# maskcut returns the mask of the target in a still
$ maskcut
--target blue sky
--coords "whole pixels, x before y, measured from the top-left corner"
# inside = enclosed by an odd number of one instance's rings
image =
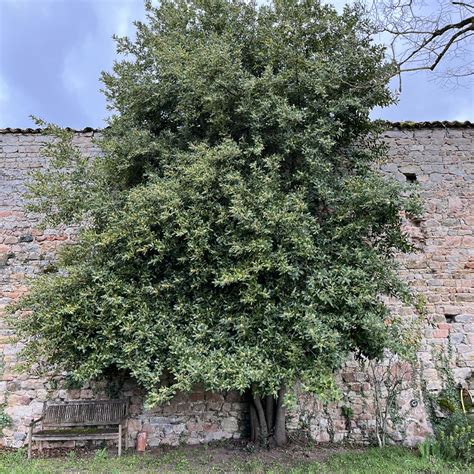
[[[29,115],[35,115],[60,125],[81,128],[86,126],[101,127],[107,114],[99,80],[100,70],[110,70],[114,57],[115,46],[111,37],[113,33],[120,35],[133,35],[134,29],[132,20],[144,18],[143,0],[0,0],[0,127],[28,127],[33,125]],[[474,88],[466,82],[463,87],[446,86],[436,81],[430,73],[419,72],[405,76],[399,104],[377,112],[373,115],[391,120],[474,120]]]

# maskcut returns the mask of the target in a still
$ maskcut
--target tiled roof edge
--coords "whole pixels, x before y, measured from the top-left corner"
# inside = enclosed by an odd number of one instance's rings
[[[404,121],[398,122],[382,121],[388,128],[411,129],[439,128],[474,128],[474,123],[469,121],[422,121],[418,122]]]
[[[40,128],[14,128],[8,127],[6,128],[0,128],[0,134],[41,134],[44,129]],[[66,130],[76,133],[93,133],[102,131],[104,129],[100,129],[91,127],[87,127],[80,129],[74,129],[66,126]]]
[[[388,128],[409,129],[438,128],[474,128],[474,123],[469,121],[430,121],[412,122],[408,121],[396,122],[382,121]],[[0,134],[39,134],[43,132],[43,129],[39,128],[0,128]],[[88,127],[80,129],[75,129],[67,127],[66,130],[76,133],[91,133],[101,132],[103,129]]]

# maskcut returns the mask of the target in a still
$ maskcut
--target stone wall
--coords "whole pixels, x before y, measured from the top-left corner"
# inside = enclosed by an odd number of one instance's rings
[[[424,329],[423,345],[419,355],[428,389],[435,390],[440,388],[433,360],[433,347],[446,345],[449,335],[455,348],[454,370],[456,377],[474,389],[474,238],[473,181],[474,127],[469,124],[453,124],[437,123],[409,127],[401,125],[385,133],[383,138],[389,145],[389,162],[381,166],[383,172],[400,180],[417,181],[426,207],[422,220],[407,223],[409,232],[419,248],[418,252],[403,257],[402,276],[425,296],[429,322]],[[29,172],[46,164],[40,150],[49,139],[33,131],[6,130],[0,132],[0,422],[3,414],[11,418],[11,425],[4,428],[2,443],[11,446],[20,446],[25,442],[28,421],[40,414],[44,401],[51,399],[87,399],[107,396],[108,390],[103,386],[71,388],[63,378],[47,381],[31,375],[15,373],[19,348],[5,320],[4,308],[27,290],[27,278],[45,270],[54,257],[57,246],[74,238],[70,229],[40,231],[34,217],[25,212],[23,195]],[[125,383],[121,395],[130,399],[131,417],[129,423],[129,436],[133,439],[138,431],[148,431],[149,445],[188,443],[198,443],[245,436],[248,416],[246,403],[235,393],[213,394],[197,389],[194,393],[178,395],[172,403],[147,412],[143,407],[143,394],[130,383]],[[289,426],[295,433],[303,429],[309,430],[313,438],[319,441],[350,439],[354,441],[367,441],[373,435],[374,421],[371,384],[367,374],[355,361],[349,361],[338,377],[345,395],[341,403],[326,406],[310,397],[301,397],[300,408],[290,417]],[[405,390],[401,399],[405,430],[393,429],[394,437],[411,444],[420,441],[430,430],[419,388]],[[99,152],[91,141],[95,131],[87,130],[75,134],[75,142],[85,154],[93,154]],[[396,307],[397,311],[410,316],[410,310]],[[343,408],[349,405],[353,411],[349,418]]]
[[[425,296],[427,314],[432,323],[425,330],[425,339],[420,357],[425,367],[424,375],[428,382],[428,388],[435,389],[439,387],[433,370],[430,347],[446,343],[449,334],[455,348],[456,356],[455,375],[460,380],[468,380],[474,390],[474,175],[474,126],[465,129],[440,127],[415,130],[393,130],[384,134],[389,146],[390,163],[382,166],[382,170],[389,175],[401,180],[415,178],[420,187],[424,206],[423,219],[412,224],[409,230],[418,247],[418,252],[404,256],[402,276],[421,294]]]

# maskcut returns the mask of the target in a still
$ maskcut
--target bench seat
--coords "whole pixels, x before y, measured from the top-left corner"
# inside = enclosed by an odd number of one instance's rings
[[[66,441],[73,440],[77,441],[84,440],[115,440],[119,438],[119,433],[117,429],[65,429],[63,430],[44,430],[33,433],[32,438],[33,441]]]

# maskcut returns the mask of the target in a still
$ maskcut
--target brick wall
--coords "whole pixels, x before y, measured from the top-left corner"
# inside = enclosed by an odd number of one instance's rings
[[[403,257],[402,276],[425,296],[430,323],[424,330],[424,340],[419,356],[423,366],[423,376],[430,390],[440,389],[432,354],[433,347],[445,345],[449,334],[455,347],[454,371],[457,378],[474,388],[474,241],[473,232],[474,217],[473,184],[474,126],[452,127],[441,124],[428,125],[417,128],[395,128],[385,133],[383,138],[388,142],[390,161],[381,167],[383,172],[400,180],[416,181],[420,187],[425,207],[423,220],[409,223],[409,230],[420,251]],[[29,171],[45,165],[45,159],[41,157],[41,149],[50,138],[31,131],[5,130],[0,135],[0,405],[4,404],[3,412],[12,418],[12,425],[3,429],[3,444],[20,447],[24,442],[29,421],[40,413],[44,401],[50,399],[82,399],[106,396],[107,390],[101,386],[68,389],[63,379],[46,381],[30,375],[14,373],[19,347],[5,321],[3,308],[27,290],[27,278],[41,272],[51,261],[58,246],[73,238],[73,230],[65,229],[40,231],[34,218],[25,212],[23,195]],[[206,442],[245,435],[247,420],[247,406],[236,393],[213,394],[197,389],[194,393],[178,395],[172,403],[147,412],[143,408],[143,394],[128,381],[121,392],[131,400],[131,417],[128,429],[132,438],[141,430],[148,431],[150,445]],[[325,406],[310,397],[302,397],[299,410],[295,411],[289,421],[291,430],[309,429],[313,438],[320,441],[350,439],[356,441],[366,441],[372,436],[374,424],[372,390],[367,375],[355,361],[349,361],[338,377],[345,395],[341,403]],[[401,400],[405,421],[403,430],[393,428],[393,437],[414,445],[430,432],[420,392],[417,388],[405,391]],[[95,154],[99,150],[92,144],[93,130],[75,134],[75,141],[84,153]],[[354,410],[351,419],[345,416],[342,407],[349,405]],[[401,313],[411,314],[408,308],[395,308]]]

